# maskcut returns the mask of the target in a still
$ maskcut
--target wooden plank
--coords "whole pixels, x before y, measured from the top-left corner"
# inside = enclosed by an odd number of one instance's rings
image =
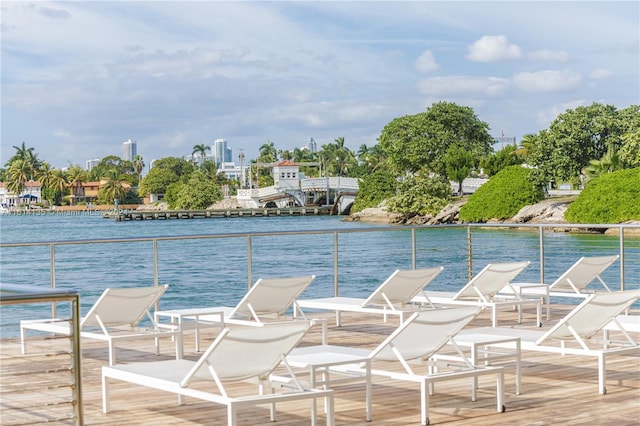
[[[493,378],[481,379],[477,402],[470,400],[470,383],[466,381],[439,382],[430,403],[431,424],[495,425],[500,424],[637,424],[640,417],[640,356],[613,357],[608,360],[607,395],[598,395],[597,365],[595,358],[531,352],[522,352],[522,395],[515,395],[514,368],[509,364],[505,370],[505,397],[507,412],[497,413],[495,405],[495,384]],[[85,424],[114,425],[144,425],[225,424],[226,408],[190,398],[180,407],[175,395],[115,381],[112,388],[112,414],[102,415],[100,368],[108,363],[107,347],[104,343],[85,340],[83,344],[82,374]],[[70,393],[63,389],[47,389],[48,385],[59,380],[59,372],[53,377],[41,371],[66,365],[69,359],[63,355],[51,356],[47,354],[64,350],[64,341],[48,340],[29,344],[30,354],[21,356],[19,339],[2,339],[0,347],[0,424],[7,425],[43,423],[47,418],[63,417],[69,411],[65,398]],[[386,425],[419,425],[420,392],[417,384],[396,382],[389,379],[373,378],[373,422],[365,423],[364,387],[358,384],[349,384],[336,388],[336,424],[347,425],[381,424]],[[329,319],[329,343],[373,349],[398,325],[396,317],[384,324],[380,316],[343,313],[343,327],[335,327],[332,313],[312,315]],[[160,356],[155,355],[152,342],[130,342],[118,348],[117,358],[120,363],[174,358],[174,348],[170,342],[163,342]],[[277,425],[309,425],[309,404],[287,403],[278,406]],[[268,407],[243,410],[239,415],[239,425],[269,424]],[[516,312],[501,313],[501,324],[526,328],[535,327],[535,312],[525,312],[525,324],[515,325]],[[192,333],[185,337],[185,358],[197,359]],[[311,330],[302,344],[321,344],[321,333],[319,327]],[[215,338],[216,329],[203,329],[201,345],[205,345]],[[471,326],[486,326],[490,324],[489,312],[483,312]],[[232,391],[242,391],[246,386],[233,386]],[[561,317],[562,308],[553,313],[555,318]],[[70,424],[69,420],[58,420],[57,424]]]

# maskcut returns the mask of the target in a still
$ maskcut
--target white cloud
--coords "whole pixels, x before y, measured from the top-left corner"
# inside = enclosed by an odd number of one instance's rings
[[[466,57],[468,60],[480,62],[491,62],[514,59],[519,59],[522,55],[521,50],[516,44],[510,44],[506,36],[502,35],[495,36],[484,36],[468,47],[468,53]]]
[[[565,62],[569,60],[569,55],[566,51],[550,50],[540,50],[531,52],[526,55],[529,59],[539,61],[544,61]]]
[[[556,119],[559,115],[564,113],[568,110],[572,110],[582,106],[588,105],[587,101],[583,99],[574,100],[559,104],[548,107],[544,109],[538,111],[536,115],[536,121],[538,125],[542,128],[548,128],[552,121]]]
[[[448,76],[444,77],[435,77],[422,79],[418,83],[418,90],[423,94],[431,96],[481,95],[486,96],[495,96],[504,92],[509,85],[509,81],[503,78],[495,77],[454,76]]]
[[[421,72],[430,72],[435,70],[439,68],[439,66],[436,62],[431,51],[427,50],[420,55],[416,61],[415,65],[417,70]]]
[[[600,80],[609,78],[614,75],[612,70],[602,68],[601,69],[597,69],[593,70],[590,74],[590,78],[596,80]]]
[[[581,74],[566,70],[560,71],[546,70],[535,72],[525,72],[514,75],[513,80],[516,86],[522,90],[529,92],[550,92],[568,90],[577,87],[581,80]]]

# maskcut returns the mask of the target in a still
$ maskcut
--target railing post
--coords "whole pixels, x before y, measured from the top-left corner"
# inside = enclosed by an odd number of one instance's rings
[[[159,286],[159,282],[158,263],[158,249],[157,245],[158,243],[157,239],[153,239],[152,243],[153,253],[153,258],[154,280],[154,286],[157,287]]]
[[[472,241],[471,230],[471,226],[467,226],[467,235],[468,257],[468,281],[472,281],[471,280],[473,276],[472,265]]]
[[[412,267],[415,271],[416,268],[417,258],[417,253],[416,244],[417,246],[416,237],[416,229],[412,227],[411,231],[412,241]]]
[[[625,284],[624,257],[624,227],[620,224],[619,231],[620,256],[620,275],[621,281],[620,290],[623,291],[625,290]]]
[[[79,297],[76,293],[71,303],[72,317],[72,327],[73,331],[72,342],[73,361],[72,372],[74,378],[74,382],[72,391],[75,402],[73,405],[74,417],[74,424],[80,426],[84,424],[83,415],[82,383],[81,366],[81,357],[80,328],[80,308]]]
[[[248,289],[251,289],[252,283],[252,239],[251,235],[248,235],[247,244],[247,257],[248,285]]]
[[[339,292],[338,267],[338,232],[334,230],[334,297],[338,297],[339,296]]]
[[[56,265],[55,258],[55,244],[50,244],[50,258],[51,288],[56,288],[56,278],[55,263]],[[57,314],[57,307],[56,303],[52,303],[52,318],[56,318]]]
[[[544,229],[543,225],[540,225],[538,229],[539,229],[539,236],[540,268],[540,283],[544,283],[545,281],[544,262]]]

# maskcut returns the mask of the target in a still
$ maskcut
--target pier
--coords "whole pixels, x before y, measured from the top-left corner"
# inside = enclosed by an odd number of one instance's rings
[[[332,210],[331,206],[319,206],[317,207],[285,207],[255,208],[216,209],[202,210],[177,210],[155,211],[139,211],[135,210],[129,211],[109,212],[105,212],[103,217],[109,219],[115,218],[116,221],[155,220],[184,219],[221,218],[256,217],[264,217],[326,215],[332,214]]]

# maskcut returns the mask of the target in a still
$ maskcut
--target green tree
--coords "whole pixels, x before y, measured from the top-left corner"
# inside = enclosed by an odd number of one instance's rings
[[[194,172],[189,178],[186,183],[178,183],[173,187],[174,193],[170,198],[169,204],[171,209],[206,209],[212,204],[222,199],[223,197],[217,185],[200,172]]]
[[[63,197],[69,193],[69,185],[66,174],[60,169],[53,169],[51,179],[49,185],[49,190],[54,193],[54,199],[53,203],[56,205],[62,205]]]
[[[496,153],[491,154],[485,157],[481,161],[481,166],[485,174],[490,177],[493,176],[506,167],[513,165],[523,164],[524,160],[521,154],[524,155],[524,150],[513,145],[508,145]]]
[[[462,185],[463,181],[469,174],[474,163],[473,153],[458,145],[453,145],[448,148],[444,159],[448,178],[458,183],[458,195],[463,195]]]
[[[469,198],[466,204],[462,206],[459,216],[463,222],[486,222],[492,219],[502,220],[514,217],[523,206],[534,204],[544,198],[544,193],[541,187],[534,185],[529,178],[529,169],[518,165],[514,165],[505,168],[498,173],[477,189]]]
[[[388,170],[382,169],[367,175],[363,178],[359,180],[359,187],[358,192],[352,207],[351,212],[358,212],[370,207],[376,207],[383,201],[395,195],[398,182],[392,174],[390,174]]]
[[[590,106],[576,108],[559,115],[551,124],[549,129],[541,131],[536,138],[531,140],[532,144],[527,162],[537,168],[542,180],[560,182],[570,181],[578,178],[583,168],[589,165],[590,160],[600,160],[610,148],[616,150],[622,145],[622,134],[628,130],[628,125],[614,106],[595,103]]]
[[[142,178],[141,177],[143,169],[144,171],[145,164],[142,156],[141,156],[137,154],[134,156],[133,163],[134,169],[138,178],[136,184],[137,182],[137,186],[139,186]]]
[[[54,180],[54,170],[47,161],[45,161],[40,164],[40,168],[36,172],[35,178],[41,183],[42,197],[52,204],[54,203],[56,194],[52,188]]]
[[[22,193],[25,188],[27,183],[31,178],[33,171],[32,165],[26,159],[16,158],[10,164],[7,173],[8,180],[7,183],[7,188],[13,193],[18,195]]]
[[[90,174],[79,166],[75,165],[70,167],[67,171],[67,181],[71,187],[71,191],[73,198],[78,197],[83,195],[82,188],[83,183],[89,181]]]
[[[171,170],[159,167],[153,167],[149,172],[142,180],[139,189],[139,194],[142,196],[146,196],[150,194],[165,194],[169,186],[174,183],[178,182],[181,179]]]
[[[638,129],[627,132],[622,137],[623,143],[618,153],[624,166],[628,168],[640,167],[640,126]]]
[[[98,198],[102,202],[106,201],[107,204],[115,203],[114,199],[122,200],[127,192],[125,185],[126,180],[124,176],[117,171],[116,167],[106,172],[106,174],[103,178],[105,181],[100,185]]]
[[[398,176],[415,173],[424,168],[428,171],[444,176],[446,175],[445,155],[449,147],[456,144],[472,152],[475,158],[479,158],[491,152],[491,147],[493,140],[488,131],[488,124],[479,120],[471,108],[459,106],[453,103],[440,102],[434,104],[425,112],[394,119],[384,127],[379,139],[379,144],[389,160],[389,165]]]
[[[451,187],[448,181],[442,176],[430,177],[426,170],[407,178],[400,183],[397,195],[391,198],[388,203],[389,210],[393,212],[403,213],[408,217],[418,215],[435,215],[447,204],[451,197]]]
[[[193,146],[192,155],[198,153],[202,159],[202,163],[204,164],[206,159],[206,151],[210,151],[211,150],[210,146],[203,144],[198,144]]]

